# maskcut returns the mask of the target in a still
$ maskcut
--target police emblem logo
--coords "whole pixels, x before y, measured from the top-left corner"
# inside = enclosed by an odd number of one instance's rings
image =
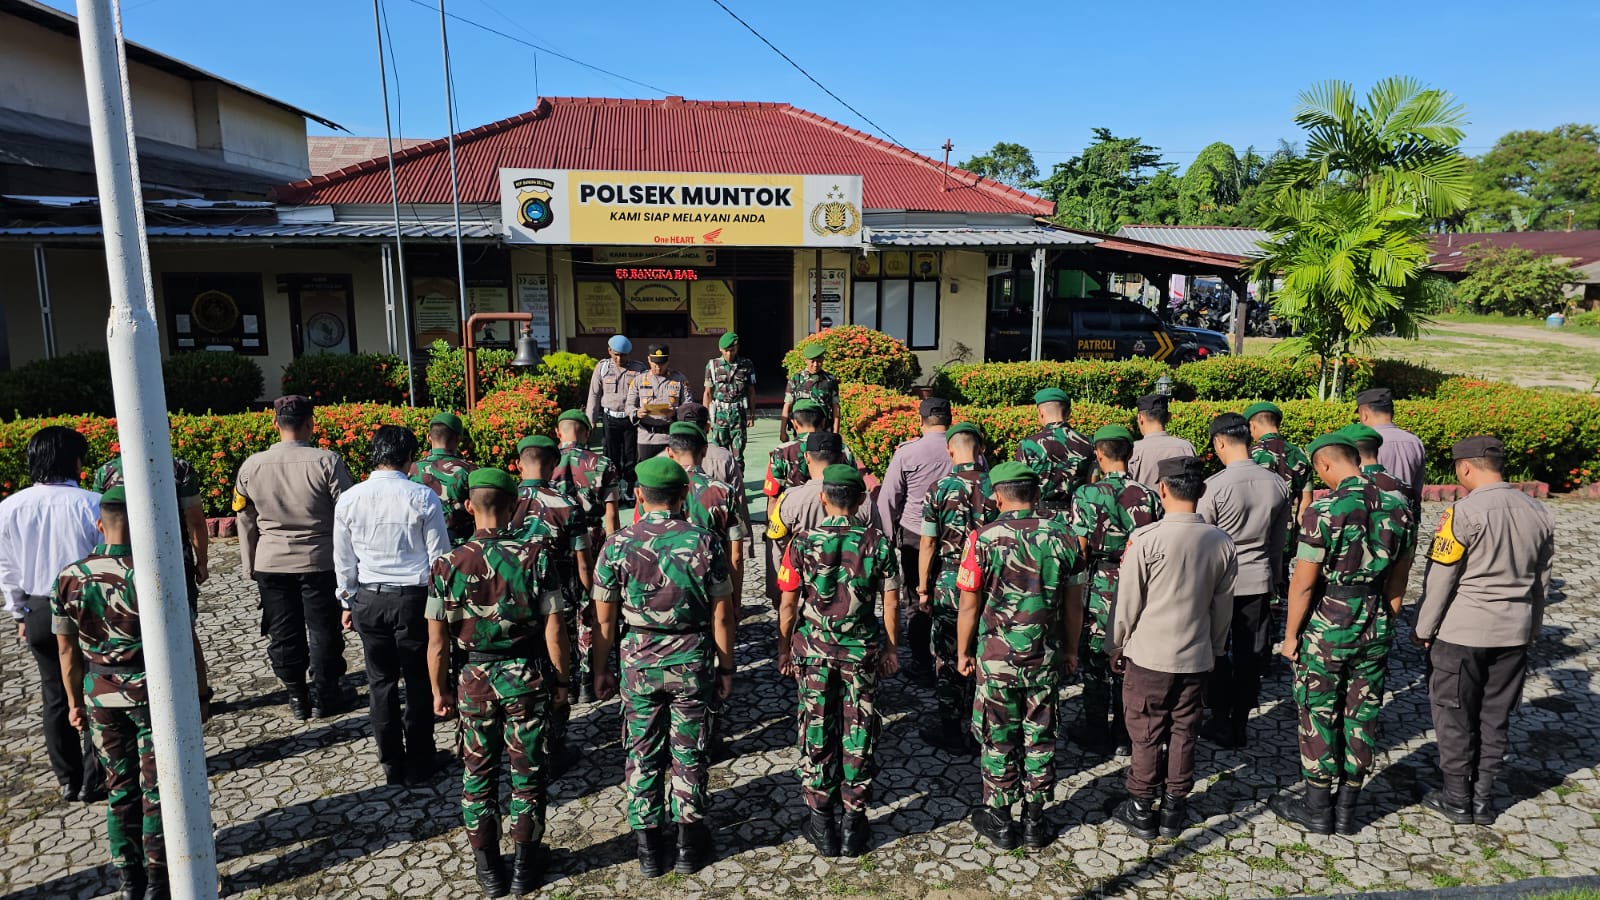
[[[843,199],[844,195],[837,185],[827,195],[826,201],[818,204],[812,208],[809,224],[813,231],[820,236],[832,235],[849,236],[859,231],[861,223],[860,213],[854,204]]]
[[[554,183],[546,179],[536,178],[528,178],[515,181],[513,186],[518,190],[517,215],[520,226],[532,231],[538,231],[548,227],[554,222],[550,191],[554,187]]]

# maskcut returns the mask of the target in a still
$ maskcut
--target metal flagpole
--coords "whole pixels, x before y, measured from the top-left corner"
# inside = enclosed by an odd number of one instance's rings
[[[155,317],[120,14],[116,0],[77,0],[80,40],[107,261],[111,303],[107,337],[118,430],[126,481],[140,622],[171,890],[179,898],[216,898],[218,887],[204,743],[184,573],[158,330]]]
[[[404,328],[405,357],[407,362],[408,382],[407,398],[409,406],[415,407],[417,401],[415,363],[413,350],[414,338],[411,328],[410,307],[402,241],[394,158],[394,144],[387,90],[387,76],[384,60],[383,31],[380,8],[380,0],[373,0],[374,16],[380,74],[380,83],[385,113],[388,164],[394,232],[395,253],[399,284],[397,294],[401,305]]]
[[[440,25],[447,112],[447,142],[452,193],[452,201],[458,274],[458,286],[463,342],[464,347],[466,322],[469,316],[465,281],[464,258],[461,229],[460,205],[457,164],[454,136],[456,129],[454,114],[454,99],[444,0],[439,0]]]

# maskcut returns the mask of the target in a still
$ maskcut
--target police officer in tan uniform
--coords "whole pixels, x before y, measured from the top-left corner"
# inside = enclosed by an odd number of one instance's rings
[[[629,359],[633,344],[625,335],[612,335],[607,344],[608,357],[598,363],[592,373],[587,406],[588,419],[597,427],[603,427],[603,452],[616,469],[620,480],[621,497],[632,497],[634,467],[637,461],[636,428],[627,411],[627,395],[633,379],[647,370],[643,363]]]
[[[1161,393],[1141,396],[1137,401],[1137,424],[1142,437],[1134,443],[1132,453],[1128,461],[1128,473],[1134,481],[1147,485],[1157,485],[1160,478],[1158,467],[1162,460],[1170,458],[1191,458],[1196,456],[1194,446],[1186,439],[1169,434],[1165,428],[1170,419],[1169,405],[1170,397]]]
[[[650,347],[648,355],[649,370],[635,377],[629,386],[625,408],[628,415],[638,428],[637,441],[638,460],[641,462],[665,451],[669,441],[669,427],[675,419],[675,410],[684,403],[692,402],[692,397],[686,377],[679,371],[670,367],[670,354],[667,345],[655,344]]]
[[[1526,674],[1529,650],[1538,637],[1551,576],[1554,541],[1554,517],[1548,508],[1504,481],[1505,449],[1498,437],[1483,434],[1458,441],[1452,448],[1456,479],[1471,492],[1444,512],[1429,554],[1413,640],[1427,649],[1429,693],[1444,785],[1423,797],[1422,804],[1455,824],[1492,824],[1493,785],[1506,751],[1509,716],[1519,700]]]

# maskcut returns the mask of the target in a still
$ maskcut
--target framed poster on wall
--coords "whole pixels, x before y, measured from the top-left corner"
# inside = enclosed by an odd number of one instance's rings
[[[622,298],[615,282],[607,281],[592,281],[576,283],[575,309],[577,320],[577,333],[583,335],[612,335],[622,331]]]
[[[262,276],[258,273],[170,273],[163,276],[163,293],[171,352],[175,353],[208,350],[262,356],[268,353]]]
[[[547,352],[554,352],[554,326],[552,310],[553,277],[541,274],[518,274],[516,278],[517,311],[532,314],[530,326],[532,338]]]
[[[504,285],[473,285],[469,283],[467,294],[469,315],[479,313],[502,313],[512,311],[510,292]],[[512,322],[500,321],[479,325],[475,335],[477,345],[494,344],[510,345],[513,335]]]
[[[436,340],[443,340],[452,347],[459,346],[461,324],[458,292],[455,279],[437,277],[419,277],[411,280],[411,295],[413,310],[412,325],[416,338],[416,347],[426,349]]]
[[[718,336],[734,331],[734,320],[735,297],[732,284],[728,281],[719,279],[710,279],[696,282],[690,288],[690,334],[705,336]]]

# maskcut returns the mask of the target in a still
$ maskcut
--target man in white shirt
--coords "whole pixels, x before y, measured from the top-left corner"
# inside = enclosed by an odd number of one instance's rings
[[[369,458],[375,469],[366,481],[351,487],[340,496],[334,512],[334,565],[345,628],[355,628],[362,641],[369,686],[370,715],[380,760],[388,785],[427,783],[439,764],[433,740],[433,707],[426,655],[428,636],[424,612],[431,561],[451,551],[442,502],[432,490],[409,480],[405,473],[417,455],[418,439],[405,428],[386,424],[374,433]],[[403,679],[405,694],[403,719],[398,684]]]
[[[104,797],[104,773],[86,730],[81,735],[71,726],[56,637],[53,633],[49,599],[61,570],[92,552],[99,539],[96,524],[99,513],[99,496],[78,486],[78,479],[88,455],[88,444],[80,433],[61,426],[46,426],[31,436],[26,449],[32,485],[0,501],[0,586],[6,609],[16,621],[18,640],[28,642],[40,675],[46,749],[64,800],[94,801]]]

